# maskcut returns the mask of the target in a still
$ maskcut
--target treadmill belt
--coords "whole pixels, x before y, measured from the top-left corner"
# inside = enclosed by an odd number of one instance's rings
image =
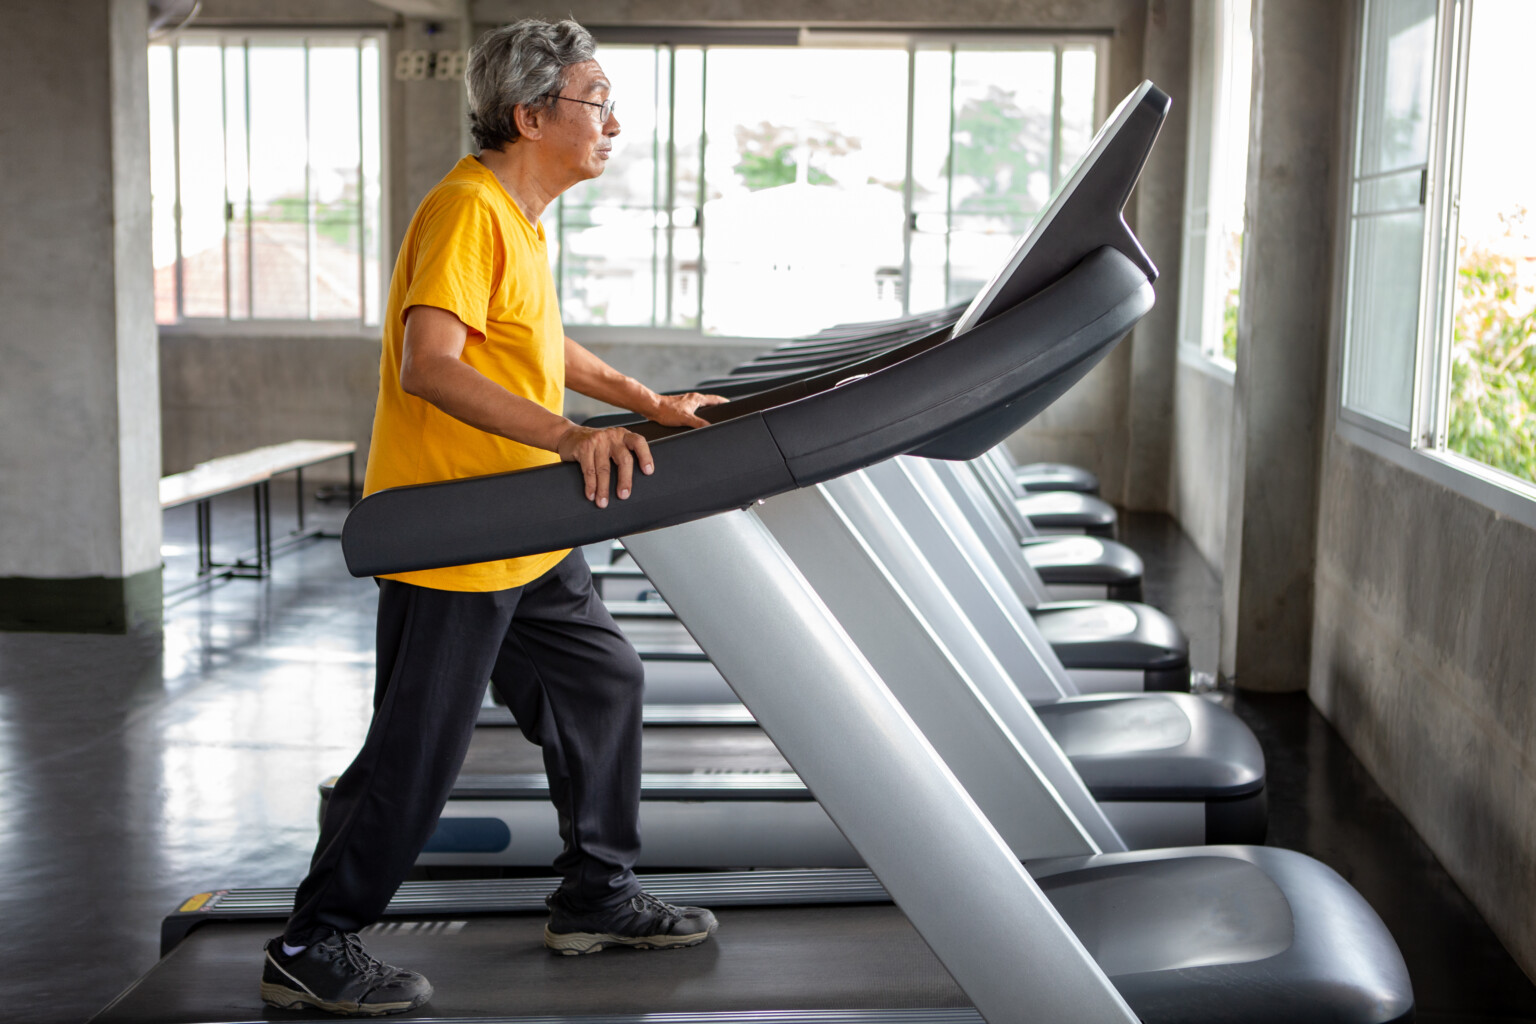
[[[791,768],[765,733],[756,726],[647,726],[642,738],[642,771],[649,773],[691,773],[706,769],[712,771],[790,772]],[[544,769],[541,751],[514,728],[477,729],[460,775],[492,775],[542,773]]]
[[[435,997],[411,1017],[459,1017],[632,1014],[637,1013],[969,1006],[968,999],[897,908],[890,905],[846,905],[834,907],[728,908],[719,911],[720,929],[714,939],[696,948],[666,951],[609,950],[591,956],[554,956],[542,947],[543,914],[452,918],[390,919],[362,933],[370,952],[387,962],[421,971],[434,983]],[[328,1014],[268,1010],[257,994],[263,942],[278,930],[276,921],[209,923],[196,931],[91,1024],[189,1024],[211,1020],[337,1020]]]

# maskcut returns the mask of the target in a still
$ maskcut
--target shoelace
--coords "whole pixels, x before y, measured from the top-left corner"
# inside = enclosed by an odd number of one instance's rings
[[[637,913],[650,909],[672,920],[680,919],[683,915],[678,907],[666,903],[649,893],[642,891],[630,900],[630,905]]]
[[[361,972],[365,978],[383,974],[384,964],[368,954],[359,937],[354,933],[343,933],[342,938],[342,945],[338,951],[352,967]]]

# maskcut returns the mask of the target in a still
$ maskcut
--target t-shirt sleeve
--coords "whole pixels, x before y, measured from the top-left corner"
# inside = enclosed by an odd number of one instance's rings
[[[484,198],[469,191],[450,191],[436,198],[431,207],[420,211],[414,245],[412,274],[401,310],[402,319],[413,305],[427,305],[450,311],[475,332],[470,342],[484,341],[489,303],[499,270],[494,217]]]

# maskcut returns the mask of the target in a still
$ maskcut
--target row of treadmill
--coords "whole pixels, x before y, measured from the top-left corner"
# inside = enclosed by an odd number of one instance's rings
[[[539,753],[489,695],[467,761],[420,864],[498,876],[408,882],[365,938],[375,955],[432,977],[437,995],[420,1013],[435,1020],[874,1022],[1386,1022],[1412,1019],[1413,993],[1400,952],[1375,912],[1335,871],[1298,853],[1265,846],[1265,767],[1259,744],[1240,719],[1190,691],[1188,644],[1168,616],[1139,602],[1141,561],[1110,538],[1114,510],[1094,496],[1092,477],[1066,466],[1014,466],[1000,443],[1079,380],[1151,309],[1156,270],[1121,215],[1170,103],[1146,82],[1123,101],[1005,265],[969,306],[896,322],[847,325],[785,345],[701,387],[732,399],[703,413],[712,425],[685,432],[642,423],[660,472],[604,511],[593,508],[572,465],[375,493],[352,510],[342,540],[349,569],[359,577],[582,545],[610,608],[647,662],[641,825],[644,887],[664,899],[712,907],[722,922],[714,941],[685,952],[552,958],[540,946],[558,832]],[[292,890],[225,890],[192,896],[162,923],[162,960],[94,1020],[180,1022],[267,1019],[254,985],[261,945],[291,909]]]

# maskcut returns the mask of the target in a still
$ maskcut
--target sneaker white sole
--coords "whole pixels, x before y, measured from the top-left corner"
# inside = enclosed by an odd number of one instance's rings
[[[308,1007],[339,1015],[354,1016],[381,1016],[402,1013],[420,1006],[432,997],[430,990],[416,999],[398,1002],[363,1005],[358,1003],[328,1002],[308,993],[270,982],[262,981],[260,987],[260,995],[265,1003],[278,1009],[298,1009]]]
[[[682,935],[661,935],[629,937],[603,933],[574,932],[570,933],[554,933],[546,926],[544,936],[545,947],[565,955],[579,955],[598,952],[611,946],[623,946],[639,950],[681,948],[697,945],[709,938],[713,931],[713,927],[701,932]]]

